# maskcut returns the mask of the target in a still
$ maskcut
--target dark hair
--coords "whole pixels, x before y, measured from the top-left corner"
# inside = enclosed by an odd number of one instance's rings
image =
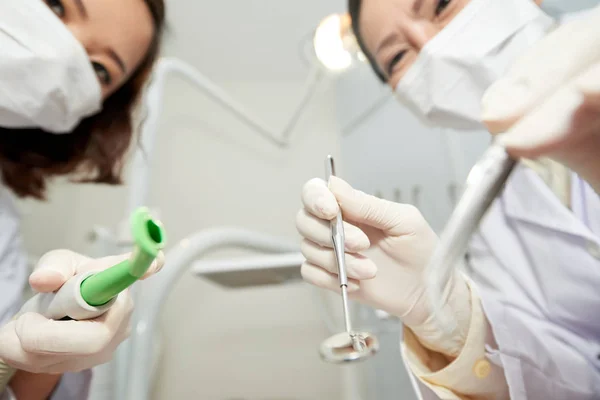
[[[351,19],[353,32],[359,45],[361,50],[366,57],[375,73],[380,80],[384,83],[386,83],[387,79],[385,75],[381,70],[376,60],[372,54],[367,48],[364,42],[360,29],[359,21],[362,3],[362,0],[348,0],[348,11]]]
[[[47,132],[41,129],[16,129],[0,128],[0,168],[3,182],[19,197],[32,197],[44,200],[48,181],[55,176],[72,175],[79,182],[105,183],[114,185],[122,183],[121,177],[125,158],[133,137],[132,112],[153,65],[158,56],[165,17],[164,0],[144,0],[150,10],[154,25],[154,35],[145,57],[127,82],[108,98],[104,102],[102,111],[83,120],[71,133],[58,135]]]

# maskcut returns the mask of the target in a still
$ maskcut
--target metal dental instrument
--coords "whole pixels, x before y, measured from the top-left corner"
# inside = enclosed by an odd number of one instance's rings
[[[326,361],[336,363],[355,361],[364,359],[376,353],[380,347],[376,337],[366,332],[355,332],[352,328],[348,303],[348,295],[347,291],[348,281],[345,262],[345,241],[342,215],[340,211],[334,220],[331,221],[331,232],[332,242],[338,269],[338,274],[342,298],[345,327],[345,332],[340,333],[333,336],[323,342],[320,348],[321,357]],[[334,161],[332,156],[328,156],[325,163],[327,180],[335,174]]]
[[[502,146],[492,143],[471,170],[467,178],[465,189],[442,234],[438,246],[433,254],[426,271],[429,295],[435,312],[445,328],[450,329],[454,326],[455,321],[448,315],[441,313],[443,290],[451,275],[466,253],[469,241],[477,229],[482,219],[492,203],[502,190],[504,185],[517,163],[506,151]]]

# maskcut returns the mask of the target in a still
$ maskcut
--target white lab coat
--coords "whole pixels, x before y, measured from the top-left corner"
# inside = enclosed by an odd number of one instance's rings
[[[520,165],[512,175],[502,195],[494,202],[469,247],[469,274],[477,285],[483,306],[498,343],[498,349],[489,349],[491,360],[504,368],[512,400],[583,400],[600,399],[600,197],[583,181],[573,173],[571,196],[572,211],[565,207],[535,171]],[[413,379],[416,389],[424,400],[438,399],[430,390]]]
[[[600,197],[577,176],[573,174],[571,198],[572,211],[563,206],[554,194],[534,171],[521,166],[499,200],[495,203],[470,248],[472,275],[478,285],[483,305],[496,337],[500,349],[495,359],[504,366],[513,399],[599,399],[600,393]]]
[[[571,210],[565,207],[535,171],[520,164],[513,173],[502,194],[492,205],[469,246],[468,253],[469,274],[477,286],[485,312],[498,343],[498,349],[488,349],[491,360],[504,368],[512,400],[587,400],[600,399],[600,196],[576,174],[571,175]],[[411,376],[411,382],[421,400],[439,400],[431,390]],[[559,22],[563,23],[583,17],[589,9],[562,15]]]
[[[7,188],[0,184],[0,326],[4,325],[17,313],[23,303],[22,294],[27,281],[28,271],[26,256],[20,233],[20,218],[14,202],[13,195]],[[75,374],[65,374],[51,399],[56,400],[85,400],[88,396],[91,374],[90,370]],[[0,393],[0,399],[11,398],[8,393]]]

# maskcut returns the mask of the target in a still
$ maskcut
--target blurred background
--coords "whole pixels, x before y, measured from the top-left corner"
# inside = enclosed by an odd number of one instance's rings
[[[396,103],[390,93],[351,49],[351,43],[338,55],[344,20],[330,15],[345,12],[345,0],[278,1],[274,0],[167,0],[169,26],[163,55],[185,62],[202,77],[245,108],[246,112],[277,138],[290,126],[289,136],[279,145],[236,117],[227,106],[216,101],[206,88],[176,74],[165,76],[158,109],[152,109],[157,122],[152,149],[142,156],[143,163],[129,169],[127,184],[140,179],[141,169],[147,169],[148,195],[137,193],[166,225],[170,249],[196,233],[224,226],[243,228],[299,245],[294,223],[304,181],[324,174],[323,160],[331,153],[340,163],[339,174],[360,189],[388,199],[417,205],[435,229],[441,229],[453,206],[465,176],[489,138],[426,129]],[[359,365],[337,366],[320,361],[317,346],[336,329],[342,329],[338,298],[315,290],[288,273],[282,284],[254,285],[263,279],[269,281],[269,270],[249,284],[240,281],[241,273],[207,276],[193,272],[193,262],[172,287],[162,308],[155,334],[150,399],[263,400],[383,400],[415,398],[399,354],[400,324],[386,315],[355,306],[356,324],[372,330],[381,340],[381,354]],[[74,186],[58,180],[51,190],[48,203],[20,202],[27,244],[32,260],[53,248],[68,248],[93,255],[105,253],[126,234],[126,218],[136,187]],[[105,372],[106,383],[96,385],[96,398],[124,398],[116,394],[114,373],[121,367],[113,365]],[[249,253],[233,245],[202,256],[202,260],[235,260]],[[598,1],[546,1],[548,10],[557,13],[595,5]],[[314,42],[319,23],[323,41]],[[327,42],[330,33],[338,34],[337,41]]]

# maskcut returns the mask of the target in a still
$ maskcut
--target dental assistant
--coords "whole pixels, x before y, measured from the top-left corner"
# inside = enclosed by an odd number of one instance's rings
[[[20,224],[13,196],[44,199],[49,182],[57,176],[69,176],[80,182],[120,184],[125,155],[134,136],[132,114],[142,88],[158,55],[165,13],[163,0],[2,0],[0,4],[0,211],[0,356],[2,369],[8,366],[17,369],[6,391],[0,390],[0,398],[74,400],[82,400],[88,397],[91,367],[108,361],[115,349],[128,335],[132,308],[131,296],[123,292],[113,308],[97,319],[86,321],[51,321],[37,314],[27,313],[15,318],[23,302],[22,295],[28,271],[20,234]],[[93,260],[66,250],[49,252],[40,261],[28,281],[36,292],[53,292],[75,274],[92,269],[101,269],[114,265],[115,257]],[[162,267],[161,260],[150,271],[150,275]]]
[[[523,159],[472,240],[464,262],[468,278],[457,270],[447,283],[444,293],[446,311],[453,313],[458,323],[452,332],[443,331],[431,314],[423,271],[437,243],[437,237],[415,207],[382,200],[356,190],[337,177],[328,183],[314,178],[302,188],[303,207],[297,215],[297,228],[304,238],[301,249],[307,260],[301,269],[305,280],[318,286],[337,291],[336,268],[329,238],[328,222],[341,209],[345,219],[346,256],[351,297],[402,318],[405,328],[401,350],[422,399],[600,399],[600,206],[599,191],[600,117],[600,7],[556,29],[556,23],[531,0],[351,0],[349,5],[354,31],[363,51],[379,78],[395,89],[399,100],[429,124],[485,134],[485,121],[492,132],[507,132],[498,138],[514,156],[543,157],[533,160]]]

